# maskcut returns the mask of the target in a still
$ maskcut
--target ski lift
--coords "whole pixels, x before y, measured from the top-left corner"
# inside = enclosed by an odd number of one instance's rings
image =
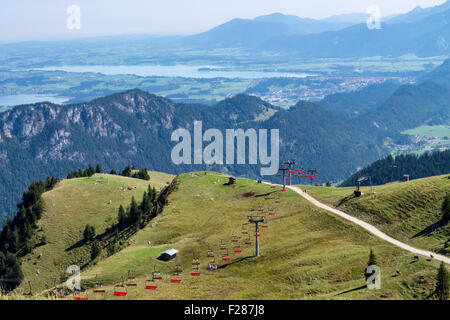
[[[194,257],[192,261],[192,268],[191,275],[194,276],[200,276],[200,259],[198,257]]]
[[[220,246],[220,250],[227,250],[227,246],[225,242],[223,240],[219,240],[221,241]]]
[[[222,255],[222,261],[230,261],[229,253],[228,252],[228,248]]]
[[[179,273],[178,272],[174,272],[171,277],[171,283],[179,283],[181,282],[181,278]]]
[[[233,243],[239,242],[240,238],[239,236],[233,235],[232,236],[232,240],[230,241],[235,242]]]
[[[178,274],[183,272],[183,266],[180,264],[176,264],[174,268],[174,273]]]
[[[215,259],[211,261],[208,264],[208,265],[207,269],[211,271],[217,270],[218,268],[218,266]]]
[[[245,244],[248,245],[252,245],[253,241],[251,239],[249,235],[248,237],[245,241]]]
[[[73,294],[74,296],[74,300],[88,300],[87,291],[77,290],[75,290]]]
[[[242,250],[240,245],[238,245],[234,247],[234,253],[242,253]]]
[[[269,211],[269,216],[275,216],[275,213],[274,208],[270,208]]]
[[[247,224],[243,224],[241,229],[241,233],[244,234],[248,234]]]
[[[157,288],[156,283],[155,285],[155,281],[153,278],[151,279],[146,280],[145,285],[145,289],[150,290],[156,290]]]
[[[154,267],[154,271],[152,273],[152,280],[161,280],[162,278],[162,273],[160,271],[156,270],[156,264]]]
[[[62,288],[56,288],[56,292],[55,294],[56,298],[60,299],[64,299],[66,298],[66,294],[64,289]]]
[[[132,274],[130,270],[128,270],[126,286],[132,286],[136,287],[137,285],[137,280],[135,276],[133,275]]]
[[[208,250],[207,255],[207,257],[215,257],[215,255],[213,251],[212,250]]]
[[[268,224],[264,224],[263,223],[262,228],[266,228],[266,229],[270,226]]]
[[[117,296],[127,296],[127,289],[125,285],[124,284],[124,278],[123,276],[121,277],[122,283],[120,284],[118,284],[114,286],[114,295]]]
[[[24,293],[24,295],[31,296],[33,296],[32,289],[31,281],[27,280],[29,281],[27,281],[29,286],[29,291],[28,293]]]
[[[106,293],[106,291],[103,287],[103,282],[100,282],[97,280],[98,278],[96,274],[95,281],[95,286],[93,290],[94,293]]]
[[[54,284],[53,295],[57,298],[61,299],[65,299],[66,298],[66,294],[64,289],[62,288],[58,288],[56,285],[57,279],[55,276],[54,280]]]

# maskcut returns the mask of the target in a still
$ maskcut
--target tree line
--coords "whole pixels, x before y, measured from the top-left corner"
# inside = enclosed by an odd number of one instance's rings
[[[123,176],[135,178],[145,180],[150,180],[150,176],[147,168],[137,170],[133,165],[128,165],[121,171],[120,175]],[[79,169],[71,172],[67,175],[67,179],[77,178],[84,177],[90,177],[97,173],[102,173],[102,168],[98,163],[95,168],[91,165],[84,169],[85,170]],[[117,175],[117,172],[113,169],[108,173],[113,175]]]
[[[49,177],[44,181],[32,182],[27,191],[23,193],[21,202],[17,205],[18,210],[13,220],[8,218],[4,224],[0,236],[0,279],[2,290],[10,291],[20,284],[23,279],[23,275],[18,257],[26,254],[32,251],[37,244],[33,242],[32,238],[37,228],[37,221],[41,218],[44,211],[44,206],[41,197],[43,193],[52,189],[58,183],[58,179],[54,177]],[[41,243],[46,241],[41,239]]]
[[[383,159],[377,161],[357,172],[345,180],[340,186],[344,187],[355,186],[358,178],[365,176],[370,177],[371,184],[378,185],[385,184],[394,181],[399,181],[403,179],[403,175],[407,174],[412,179],[416,179],[450,173],[450,150],[444,150],[446,151],[428,152],[420,156],[413,154],[405,154],[394,157],[390,155]]]

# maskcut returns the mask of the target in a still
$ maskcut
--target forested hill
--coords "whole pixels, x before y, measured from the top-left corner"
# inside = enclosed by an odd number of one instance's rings
[[[415,179],[445,174],[450,174],[450,150],[445,150],[432,153],[426,153],[421,156],[413,155],[415,154],[400,155],[395,157],[389,156],[381,160],[377,161],[365,168],[352,175],[341,184],[342,187],[355,186],[358,178],[363,176],[370,177],[372,184],[379,185],[394,181],[400,181],[403,177],[404,174],[409,174],[411,179]]]
[[[19,106],[0,114],[0,213],[4,217],[12,213],[21,195],[31,181],[43,179],[47,176],[65,177],[66,172],[92,164],[99,164],[106,170],[119,169],[129,164],[163,172],[176,173],[208,169],[257,179],[260,171],[259,166],[241,165],[222,166],[190,165],[173,165],[170,155],[175,143],[171,142],[171,133],[180,127],[192,130],[194,120],[203,121],[203,129],[216,128],[222,131],[235,128],[280,129],[280,159],[295,158],[305,167],[317,168],[323,180],[339,181],[354,172],[357,167],[366,165],[388,153],[383,146],[384,136],[376,129],[369,129],[358,122],[324,109],[316,104],[301,102],[289,110],[280,109],[255,97],[241,94],[212,106],[196,104],[183,104],[136,89],[94,100],[88,103],[61,105],[46,103]]]

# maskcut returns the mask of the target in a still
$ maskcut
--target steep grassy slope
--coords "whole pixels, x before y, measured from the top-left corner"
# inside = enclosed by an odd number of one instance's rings
[[[22,288],[29,279],[36,290],[42,290],[46,284],[53,286],[55,276],[58,282],[67,276],[65,272],[67,267],[72,264],[83,266],[90,261],[90,244],[82,241],[84,227],[88,224],[95,226],[97,235],[104,233],[106,229],[116,222],[118,209],[121,204],[126,208],[133,196],[139,201],[149,184],[155,188],[160,189],[172,180],[173,176],[156,172],[149,172],[152,180],[148,181],[106,174],[96,174],[92,177],[63,180],[51,191],[44,194],[42,198],[45,204],[45,213],[38,224],[39,228],[36,236],[39,241],[43,236],[47,239],[47,244],[35,248],[32,253],[22,258],[22,267],[25,277]]]
[[[370,187],[363,187],[364,196],[359,198],[353,198],[354,187],[344,188],[335,188],[302,186],[303,189],[307,189],[310,194],[319,200],[336,207],[350,214],[376,226],[386,233],[399,240],[420,248],[433,250],[445,254],[450,254],[450,224],[444,225],[441,220],[442,216],[441,207],[446,193],[450,192],[450,180],[446,175],[414,180],[406,183],[394,183],[373,187],[374,193],[370,192]]]
[[[223,186],[228,179],[220,174],[202,172],[197,174],[185,174],[178,177],[179,184],[176,191],[169,196],[169,203],[161,214],[131,239],[131,245],[83,272],[83,285],[90,288],[96,275],[104,282],[107,293],[96,296],[91,289],[87,290],[89,299],[188,299],[316,299],[321,298],[344,299],[378,299],[383,295],[391,299],[414,298],[423,298],[429,295],[433,287],[437,264],[424,259],[414,262],[411,255],[367,233],[362,229],[313,206],[291,191],[279,192],[279,188],[261,185],[249,180],[238,179],[236,186]],[[261,257],[253,258],[254,247],[244,245],[241,238],[242,253],[233,253],[232,235],[244,237],[241,233],[242,224],[246,222],[248,215],[266,214],[271,207],[277,215],[268,217],[269,228],[261,230]],[[382,290],[360,289],[365,283],[363,273],[371,247],[377,255],[382,274]],[[114,297],[113,285],[121,282],[121,277],[126,275],[129,269],[137,276],[138,287],[128,287],[128,297]],[[158,290],[144,290],[145,280],[149,278],[154,266],[163,273],[163,279],[157,282]],[[177,248],[179,253],[176,261],[163,262],[156,259],[160,252],[169,248]],[[206,257],[208,248],[215,252],[220,268],[215,271],[207,271],[206,267],[211,258]],[[184,266],[181,283],[170,283],[170,276],[176,263]],[[219,245],[221,239],[227,243],[232,261],[226,262],[221,260]],[[190,276],[192,259],[196,255],[201,261],[201,277]],[[423,275],[427,278],[427,283],[420,283],[418,278]],[[401,271],[401,275],[393,277],[397,269]],[[274,203],[279,198],[281,203]]]

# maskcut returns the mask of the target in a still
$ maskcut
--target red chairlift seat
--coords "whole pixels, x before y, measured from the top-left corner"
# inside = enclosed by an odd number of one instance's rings
[[[266,225],[262,225],[262,228],[268,228],[270,226]]]
[[[102,288],[96,288],[92,290],[94,291],[92,292],[97,293],[106,293],[106,290]]]
[[[234,248],[234,253],[242,253],[242,250],[240,246],[239,245]]]
[[[261,235],[259,233],[255,233],[254,235],[255,237],[259,237]]]
[[[228,250],[222,254],[222,261],[230,261],[230,256],[229,258]]]
[[[220,250],[227,250],[227,246],[223,240],[221,240],[220,246]]]
[[[176,274],[172,275],[171,279],[171,283],[181,283],[181,279],[179,275],[180,274]]]
[[[174,269],[174,273],[177,274],[181,273],[183,272],[183,268],[182,265],[178,264],[176,264]]]
[[[276,200],[275,203],[281,203],[281,201],[280,200]]]
[[[198,267],[193,267],[191,272],[191,276],[200,276],[201,272],[200,274],[200,268]]]
[[[162,273],[160,271],[156,270],[156,264],[154,267],[154,271],[152,273],[152,278],[153,282],[155,280],[161,280],[162,278]]]
[[[64,289],[62,288],[55,288],[54,290],[54,294],[57,299],[65,299],[66,297],[66,293]]]
[[[157,289],[157,285],[156,285],[154,280],[153,279],[151,280],[147,280],[145,284],[145,289],[150,290],[155,290]]]
[[[124,284],[124,278],[122,275],[122,284],[118,284],[114,286],[114,295],[117,296],[127,296],[127,289],[125,285]]]
[[[117,296],[127,296],[127,290],[125,286],[123,285],[116,285],[114,288],[114,295]]]
[[[232,242],[236,242],[234,243],[239,242],[239,238],[240,239],[238,236],[234,236],[233,234],[232,238]]]
[[[275,214],[275,212],[269,212],[270,217],[271,216],[274,216]]]
[[[137,280],[135,276],[134,277],[129,269],[128,271],[126,285],[127,286],[132,286],[136,287],[137,285]]]
[[[194,257],[192,261],[192,268],[191,275],[194,276],[200,276],[200,259],[198,257]]]
[[[76,290],[73,295],[74,295],[74,300],[88,300],[87,292],[83,291]]]
[[[106,291],[103,287],[103,283],[98,281],[97,279],[97,275],[96,274],[95,281],[95,286],[93,290],[94,293],[106,293]]]

